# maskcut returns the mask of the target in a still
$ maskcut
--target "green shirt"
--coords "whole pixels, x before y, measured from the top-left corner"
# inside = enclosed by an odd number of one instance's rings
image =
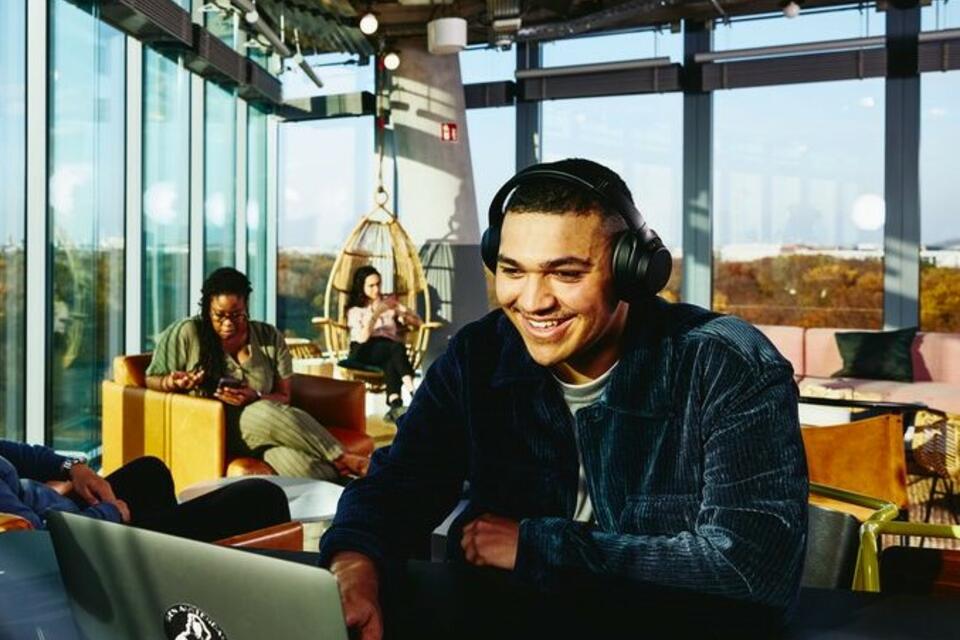
[[[266,395],[273,391],[276,378],[287,379],[293,375],[291,356],[283,337],[277,329],[271,325],[256,321],[248,321],[248,335],[251,357],[241,365],[233,356],[225,353],[225,375],[243,381],[254,390]],[[157,345],[146,373],[147,376],[163,376],[175,371],[191,371],[197,368],[200,362],[200,331],[202,320],[200,316],[194,316],[174,323],[164,330],[157,340]]]

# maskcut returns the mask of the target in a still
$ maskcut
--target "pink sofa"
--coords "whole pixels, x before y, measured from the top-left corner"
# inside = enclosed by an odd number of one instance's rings
[[[756,325],[792,364],[802,395],[837,397],[855,399],[906,402],[919,402],[950,413],[960,414],[960,334],[948,333],[918,332],[913,344],[912,351],[914,380],[908,383],[895,381],[829,377],[843,366],[834,335],[839,332],[855,331],[850,329],[817,328],[807,329],[789,326]]]

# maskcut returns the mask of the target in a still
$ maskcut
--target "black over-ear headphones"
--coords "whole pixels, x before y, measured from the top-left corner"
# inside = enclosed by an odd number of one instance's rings
[[[572,167],[570,161],[534,165],[521,171],[502,186],[493,198],[488,213],[489,225],[481,238],[481,255],[486,266],[495,273],[499,253],[500,233],[508,199],[519,186],[546,179],[557,180],[580,188],[597,197],[601,204],[614,210],[623,218],[628,228],[616,235],[613,241],[612,268],[617,295],[625,301],[656,294],[664,288],[672,272],[672,258],[659,236],[649,228],[630,197],[604,174],[607,169],[584,161]]]

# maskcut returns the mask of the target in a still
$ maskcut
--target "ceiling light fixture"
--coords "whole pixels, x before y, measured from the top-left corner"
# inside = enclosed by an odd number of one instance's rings
[[[247,23],[253,25],[258,21],[260,17],[256,7],[256,0],[253,0],[253,8],[244,14],[244,18]]]
[[[400,66],[401,60],[398,52],[395,51],[391,51],[386,53],[383,57],[383,65],[385,69],[392,71],[396,70]]]
[[[372,35],[376,33],[379,27],[379,22],[377,17],[373,12],[368,10],[361,18],[358,25],[361,32],[366,35]]]
[[[434,19],[427,23],[427,35],[428,51],[435,55],[445,55],[457,53],[465,48],[467,41],[467,23],[465,19],[458,17],[444,17]]]

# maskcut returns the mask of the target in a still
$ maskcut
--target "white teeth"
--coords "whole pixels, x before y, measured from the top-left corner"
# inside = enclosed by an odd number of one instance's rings
[[[555,320],[549,321],[540,321],[528,320],[531,326],[538,329],[545,329],[557,326],[560,322]]]

